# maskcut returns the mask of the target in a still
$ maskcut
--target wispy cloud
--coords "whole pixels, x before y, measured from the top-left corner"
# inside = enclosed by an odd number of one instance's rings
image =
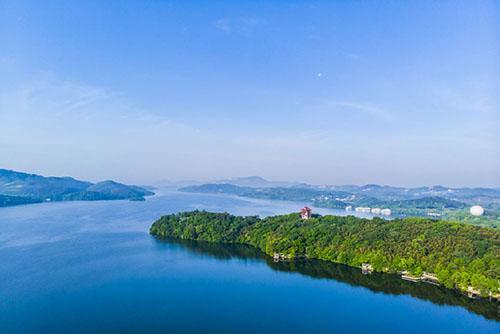
[[[495,85],[481,81],[465,81],[460,83],[456,83],[452,86],[443,84],[443,85],[432,84],[429,89],[431,96],[447,110],[453,110],[456,112],[461,112],[485,114],[493,113],[495,109],[493,99],[496,95],[492,89]]]
[[[106,125],[111,126],[119,126],[124,122],[144,126],[160,127],[164,126],[170,129],[178,127],[184,130],[188,128],[195,129],[160,114],[156,114],[134,106],[126,97],[119,93],[102,87],[98,87],[82,83],[62,80],[52,73],[43,72],[36,75],[29,80],[21,83],[15,88],[2,91],[0,97],[3,118],[19,124],[21,120],[32,120],[47,121],[56,123],[62,121],[74,122],[73,124],[89,123],[96,127]]]
[[[346,58],[346,59],[353,60],[357,61],[366,60],[366,58],[359,54],[351,52],[342,52],[341,50],[340,54]]]
[[[362,102],[342,101],[328,101],[324,106],[326,110],[333,110],[338,112],[342,112],[362,114],[384,121],[392,121],[396,120],[395,114],[388,110],[373,104],[369,103]]]
[[[226,33],[230,33],[232,29],[228,19],[217,19],[219,20],[215,21],[214,26],[218,29]]]
[[[246,36],[250,36],[259,28],[265,25],[265,21],[259,18],[253,17],[238,17],[236,18],[220,18],[214,22],[214,27],[219,30],[227,34],[231,34],[234,33]]]
[[[21,80],[11,87],[0,92],[0,166],[54,175],[69,175],[96,180],[107,178],[118,178],[124,181],[148,178],[159,179],[170,172],[180,176],[187,166],[195,165],[199,154],[206,160],[210,145],[209,135],[192,126],[170,117],[176,113],[156,113],[136,106],[124,96],[112,90],[72,81],[63,80],[50,73],[35,74],[29,81]]]

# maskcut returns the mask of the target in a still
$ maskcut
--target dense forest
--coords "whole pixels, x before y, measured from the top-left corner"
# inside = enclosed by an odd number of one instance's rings
[[[253,216],[245,217],[234,216],[227,213],[211,213],[203,211],[193,211],[164,216],[154,222],[150,229],[150,233],[160,238],[173,238],[216,242],[248,244],[257,248],[269,255],[280,254],[282,258],[294,259],[298,258],[319,259],[358,267],[365,262],[370,263],[375,271],[397,273],[405,270],[418,277],[424,272],[435,273],[441,284],[448,288],[456,288],[463,291],[472,286],[480,291],[482,295],[487,295],[491,292],[496,295],[500,292],[500,232],[494,229],[423,218],[410,218],[387,220],[376,218],[370,220],[349,216],[316,216],[307,220],[301,220],[298,213],[262,218]]]
[[[457,221],[465,223],[479,226],[483,226],[496,228],[500,228],[500,211],[488,211],[482,216],[477,217],[471,215],[468,209],[464,210],[459,210],[447,211],[443,214],[442,219],[450,221]]]

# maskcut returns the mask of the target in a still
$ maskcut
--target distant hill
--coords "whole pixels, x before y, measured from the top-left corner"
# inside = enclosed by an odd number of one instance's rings
[[[382,201],[397,201],[433,197],[438,197],[458,201],[469,204],[479,204],[493,210],[500,210],[500,188],[470,187],[463,187],[457,188],[440,185],[413,187],[399,187],[395,186],[374,184],[358,185],[315,185],[297,182],[275,181],[268,180],[259,176],[249,176],[245,177],[235,177],[205,184],[217,185],[225,184],[248,188],[297,188],[333,192],[343,192],[356,195],[360,198],[365,198],[367,204],[376,204],[375,199]],[[192,182],[191,185],[204,186],[204,184],[199,182]]]
[[[230,194],[245,197],[264,199],[278,200],[301,201],[308,202],[312,201],[317,197],[327,193],[325,191],[307,188],[289,187],[263,187],[259,188],[253,187],[243,187],[230,184],[205,184],[203,185],[183,187],[179,190],[184,192],[207,193],[219,193]],[[335,194],[328,192],[329,195],[344,196],[348,196],[350,193],[340,192],[335,192]],[[344,202],[342,208],[344,208],[346,204]]]
[[[393,216],[415,216],[452,217],[456,220],[464,221],[487,226],[500,226],[496,206],[500,201],[500,196],[494,197],[495,189],[471,188],[452,189],[440,186],[436,187],[404,188],[377,185],[353,186],[311,186],[305,187],[301,186],[289,187],[244,187],[231,184],[204,184],[181,188],[180,191],[202,193],[228,194],[246,197],[263,199],[296,201],[319,207],[338,209],[353,209],[357,207],[379,214],[383,208],[390,209]],[[483,217],[475,219],[468,213],[468,208],[472,204],[482,204],[488,209]],[[449,194],[458,194],[463,195],[456,198]],[[489,194],[491,196],[486,199],[485,194]],[[470,200],[471,196],[476,200]]]
[[[179,190],[184,192],[205,193],[221,193],[239,195],[251,190],[249,187],[243,187],[231,184],[223,183],[217,183],[213,184],[209,183],[208,184],[187,186],[179,189]]]
[[[500,203],[500,189],[496,188],[480,188],[482,187],[472,188],[467,187],[457,188],[447,187],[439,185],[407,188],[405,187],[398,187],[383,185],[370,184],[362,186],[352,185],[330,186],[326,186],[327,189],[337,190],[350,192],[356,194],[361,194],[387,200],[392,200],[413,199],[427,197],[440,197],[470,203],[482,203],[486,205],[490,203]]]
[[[203,193],[223,193],[236,195],[246,197],[310,202],[319,207],[337,208],[342,209],[349,205],[360,206],[383,206],[389,200],[368,196],[363,193],[359,193],[342,190],[335,190],[338,188],[302,187],[304,186],[290,187],[264,187],[260,188],[252,187],[243,187],[230,184],[206,184],[186,187],[180,189],[181,191]]]
[[[118,200],[122,199],[139,200],[143,200],[145,196],[153,195],[154,193],[141,187],[127,185],[111,181],[105,181],[94,184],[86,181],[82,181],[69,177],[47,177],[4,169],[0,169],[0,206],[8,206],[35,203],[45,201],[63,201],[82,200],[86,201],[99,200]]]
[[[263,178],[259,176],[249,176],[245,177],[238,177],[227,179],[216,181],[215,184],[229,184],[244,187],[256,187],[260,188],[271,187],[288,187],[295,186],[299,185],[299,183],[280,181],[270,181]]]
[[[343,209],[349,205],[355,206],[388,207],[395,210],[416,209],[462,209],[468,207],[465,203],[449,199],[443,197],[433,196],[420,197],[409,199],[405,196],[368,196],[365,192],[329,190],[314,188],[288,187],[257,188],[247,187],[242,187],[230,184],[203,184],[205,185],[190,186],[179,189],[186,192],[211,193],[223,193],[236,195],[246,197],[300,201],[308,201],[320,207],[339,208]],[[383,189],[383,186],[373,185],[359,187],[359,189]]]

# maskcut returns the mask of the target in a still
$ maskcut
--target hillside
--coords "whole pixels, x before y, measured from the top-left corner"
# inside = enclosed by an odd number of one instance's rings
[[[123,199],[140,200],[155,193],[140,187],[127,185],[111,181],[105,181],[94,184],[86,181],[82,181],[69,177],[48,177],[2,169],[0,171],[0,206],[8,206],[35,203],[45,201],[63,201],[82,200],[86,201],[99,200],[116,200]]]
[[[0,194],[15,196],[31,197],[44,199],[85,190],[93,184],[89,182],[80,181],[70,177],[45,177],[38,175],[25,173],[2,169],[0,169]]]
[[[27,204],[38,203],[42,202],[42,200],[28,197],[0,195],[0,207],[12,206],[21,205]]]

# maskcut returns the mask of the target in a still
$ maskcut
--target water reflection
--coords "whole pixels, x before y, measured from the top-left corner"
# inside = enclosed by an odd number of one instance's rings
[[[277,271],[299,273],[317,279],[331,279],[355,286],[362,286],[374,292],[397,295],[408,295],[440,305],[457,306],[463,307],[470,311],[483,316],[488,319],[500,320],[500,311],[497,302],[481,299],[471,299],[455,291],[424,283],[413,283],[402,280],[399,276],[390,274],[376,273],[369,275],[363,275],[360,269],[338,264],[317,260],[286,262],[276,262],[254,247],[244,245],[211,243],[207,242],[169,239],[161,242],[174,243],[194,253],[211,256],[221,260],[229,260],[233,258],[246,259],[259,259],[266,262],[269,267]]]

